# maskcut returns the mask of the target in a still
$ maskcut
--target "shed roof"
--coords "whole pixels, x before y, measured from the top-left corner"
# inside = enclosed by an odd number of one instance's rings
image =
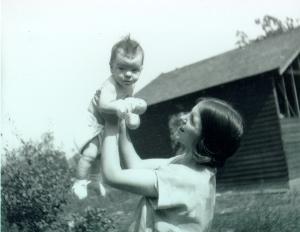
[[[300,48],[300,27],[291,31],[256,42],[242,48],[238,48],[210,58],[206,59],[160,75],[155,79],[139,91],[136,96],[144,99],[151,105],[205,89],[222,84],[257,75],[269,71],[276,70],[280,73],[284,72],[287,67],[295,58],[299,54]]]

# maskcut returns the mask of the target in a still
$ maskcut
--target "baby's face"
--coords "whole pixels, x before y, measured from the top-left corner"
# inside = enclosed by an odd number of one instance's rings
[[[115,59],[111,65],[111,72],[114,79],[117,83],[124,87],[133,85],[139,78],[142,69],[142,65],[143,59],[142,55],[139,51],[135,56],[126,56],[122,50],[117,53],[117,54]]]

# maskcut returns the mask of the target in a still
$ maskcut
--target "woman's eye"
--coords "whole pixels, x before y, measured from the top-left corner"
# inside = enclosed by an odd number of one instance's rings
[[[193,115],[191,113],[190,117],[190,121],[192,125],[195,125],[195,123]]]

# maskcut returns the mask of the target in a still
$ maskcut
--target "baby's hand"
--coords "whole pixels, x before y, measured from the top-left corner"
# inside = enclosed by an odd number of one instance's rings
[[[126,102],[129,106],[129,110],[130,112],[135,114],[139,114],[139,115],[144,113],[145,112],[147,108],[147,104],[145,100],[138,98],[130,97],[125,99]]]
[[[124,100],[119,100],[118,103],[117,112],[117,116],[122,119],[125,119],[126,116],[129,111],[128,106]]]

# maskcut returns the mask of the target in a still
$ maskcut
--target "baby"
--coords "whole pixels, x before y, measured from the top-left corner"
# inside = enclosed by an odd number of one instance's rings
[[[110,64],[111,76],[105,81],[100,89],[96,93],[91,101],[88,111],[88,134],[83,143],[79,144],[79,151],[81,155],[77,169],[77,179],[72,188],[73,191],[81,200],[87,196],[87,185],[91,182],[87,180],[92,165],[100,167],[100,163],[96,163],[96,159],[101,150],[104,123],[103,114],[109,114],[118,116],[120,118],[125,119],[127,127],[130,129],[136,129],[140,123],[139,115],[146,111],[147,105],[144,100],[132,97],[134,88],[134,85],[139,78],[143,66],[144,54],[143,50],[139,43],[127,36],[127,37],[115,44],[112,49],[111,53]],[[99,181],[101,195],[105,195],[105,189]]]

